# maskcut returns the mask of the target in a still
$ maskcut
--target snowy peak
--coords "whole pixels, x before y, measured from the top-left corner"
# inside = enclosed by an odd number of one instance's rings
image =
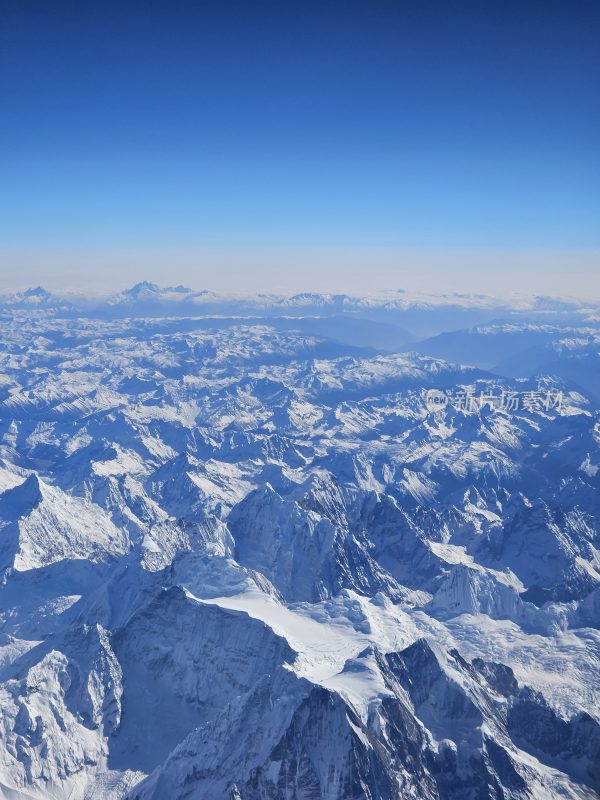
[[[0,495],[0,536],[3,565],[20,571],[45,567],[56,562],[68,559],[88,559],[96,561],[123,555],[128,549],[127,536],[116,528],[110,520],[98,507],[77,498],[73,498],[58,488],[47,485],[35,475],[31,475],[20,485]]]
[[[192,290],[180,285],[172,287],[160,287],[156,284],[146,281],[142,281],[114,296],[108,300],[110,306],[143,304],[146,303],[158,303],[179,302],[190,299],[193,294]]]
[[[0,518],[6,521],[15,520],[30,513],[43,499],[42,483],[37,475],[31,474],[20,484],[0,494]]]

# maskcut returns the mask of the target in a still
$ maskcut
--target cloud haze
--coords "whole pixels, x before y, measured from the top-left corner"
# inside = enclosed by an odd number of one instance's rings
[[[486,293],[502,297],[520,293],[600,299],[600,250],[481,250],[332,247],[310,248],[300,246],[285,248],[101,248],[0,248],[1,288],[22,288],[43,283],[47,288],[111,291],[141,280],[150,280],[162,285],[180,283],[221,292],[283,292],[313,291],[363,293],[389,289],[405,289],[410,291]]]

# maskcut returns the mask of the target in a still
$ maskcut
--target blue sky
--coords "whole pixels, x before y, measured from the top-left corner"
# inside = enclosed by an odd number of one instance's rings
[[[247,0],[243,2],[56,2],[4,0],[0,28],[0,264],[4,286],[33,282],[98,286],[114,280],[124,284],[142,277],[220,289],[277,289],[350,288],[419,284],[410,266],[420,265],[423,281],[439,280],[441,288],[495,290],[487,275],[501,267],[527,291],[600,292],[600,47],[600,5],[589,2],[406,2],[383,0],[339,3]]]

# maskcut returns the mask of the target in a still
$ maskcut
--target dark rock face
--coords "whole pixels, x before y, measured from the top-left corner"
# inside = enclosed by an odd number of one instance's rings
[[[525,686],[509,706],[507,721],[508,729],[512,737],[543,760],[552,765],[556,765],[575,777],[587,783],[599,792],[600,788],[600,725],[587,714],[580,714],[569,720],[561,719],[549,705],[541,694]]]

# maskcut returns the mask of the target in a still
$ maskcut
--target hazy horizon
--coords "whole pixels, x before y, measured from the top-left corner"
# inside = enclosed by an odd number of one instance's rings
[[[515,295],[541,295],[600,300],[600,251],[557,252],[553,251],[418,251],[379,249],[248,249],[244,250],[158,251],[71,251],[33,253],[29,251],[5,254],[0,289],[4,291],[21,290],[40,285],[50,290],[104,293],[122,289],[145,280],[164,286],[183,284],[195,290],[206,289],[224,294],[274,292],[287,295],[305,291],[354,294],[361,295],[401,289],[411,293],[438,294],[452,293],[483,294],[503,298]]]

